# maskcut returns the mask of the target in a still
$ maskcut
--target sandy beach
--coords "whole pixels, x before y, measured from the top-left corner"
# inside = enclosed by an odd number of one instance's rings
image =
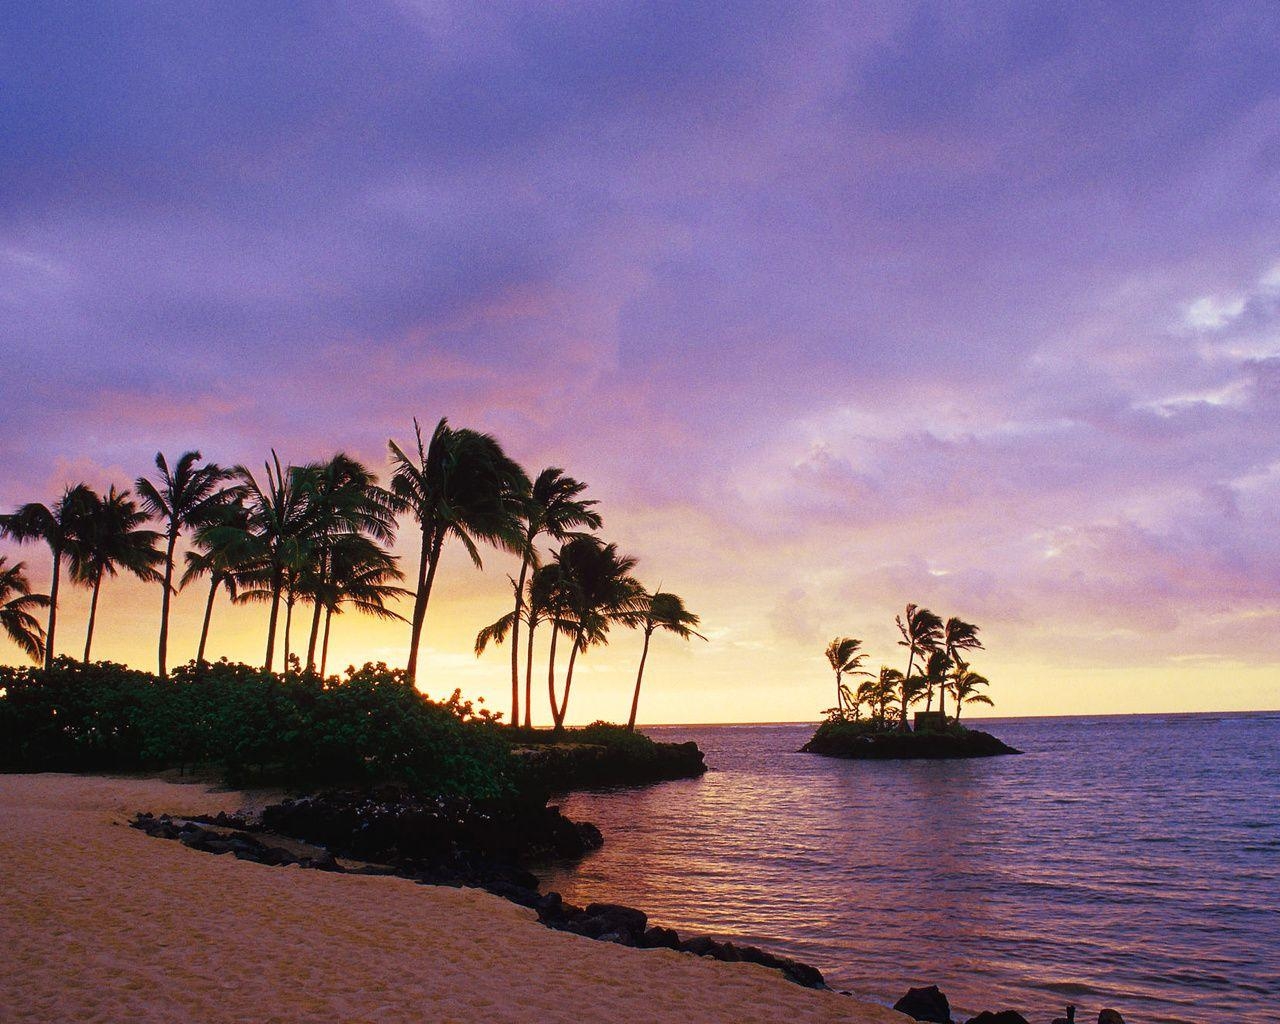
[[[190,850],[126,827],[136,810],[195,814],[238,809],[245,795],[162,781],[64,775],[0,775],[0,858],[7,876],[0,905],[0,1017],[5,1022],[320,1021],[434,1022],[650,1020],[673,1021],[901,1022],[908,1019],[888,1009],[790,984],[774,971],[747,964],[726,964],[669,951],[624,948],[542,928],[532,912],[481,891],[428,887],[391,877],[350,876],[265,866]]]

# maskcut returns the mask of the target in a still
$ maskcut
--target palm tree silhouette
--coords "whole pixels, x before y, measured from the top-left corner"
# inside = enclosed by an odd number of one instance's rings
[[[907,715],[908,705],[908,692],[912,683],[912,672],[916,655],[936,650],[941,642],[942,621],[935,613],[914,604],[907,604],[904,616],[897,616],[895,621],[902,638],[898,644],[909,648],[909,658],[902,688],[901,714],[900,729],[909,729]]]
[[[978,636],[979,627],[955,617],[949,617],[943,628],[942,644],[952,667],[957,674],[967,669],[967,664],[961,656],[960,652],[984,648]],[[946,685],[939,689],[940,710],[945,716],[945,705]]]
[[[984,677],[967,669],[959,671],[952,679],[952,689],[957,701],[956,721],[959,720],[963,705],[977,703],[993,706],[994,702],[986,694],[978,692],[978,688],[989,685],[989,681]]]
[[[521,567],[514,585],[515,602],[513,615],[510,620],[511,645],[512,725],[519,725],[519,624],[527,619],[524,608],[527,573],[541,564],[535,541],[544,535],[558,542],[567,541],[584,529],[597,530],[602,524],[602,517],[592,509],[596,501],[578,497],[586,488],[585,484],[568,476],[559,467],[548,467],[540,473],[528,491],[520,495],[519,512],[522,523]],[[526,671],[525,726],[529,726],[529,679]]]
[[[48,603],[49,612],[44,645],[44,668],[50,670],[54,656],[57,609],[62,561],[77,556],[86,515],[98,497],[87,485],[79,484],[65,489],[63,494],[51,508],[40,503],[27,503],[8,516],[0,516],[0,535],[21,543],[42,542],[49,547],[52,557],[52,574]]]
[[[932,695],[936,686],[940,693],[945,689],[953,663],[949,654],[942,646],[935,650],[929,651],[925,659],[923,671],[919,674],[925,686],[926,702],[926,711],[931,710]]]
[[[162,678],[166,677],[170,610],[176,546],[183,529],[196,527],[214,515],[220,505],[230,497],[218,487],[227,477],[227,473],[215,464],[198,465],[202,458],[200,451],[191,450],[184,453],[171,470],[163,453],[158,452],[155,457],[158,478],[156,484],[144,477],[136,478],[135,487],[147,514],[163,523],[166,542],[164,556],[163,590],[158,648],[158,673]]]
[[[326,578],[316,597],[324,608],[324,618],[319,669],[321,677],[326,673],[331,620],[333,616],[342,614],[345,606],[375,618],[406,621],[403,616],[387,607],[387,602],[412,596],[411,592],[397,585],[403,578],[396,557],[384,550],[373,540],[360,534],[350,533],[339,537],[328,548]]]
[[[639,624],[644,602],[644,590],[631,573],[637,562],[636,558],[621,555],[615,544],[604,544],[594,537],[584,536],[565,543],[554,557],[563,581],[556,595],[555,627],[572,638],[563,691],[558,706],[555,698],[554,669],[555,631],[553,635],[549,687],[555,732],[563,731],[577,656],[591,647],[606,644],[611,623],[619,622],[632,626]]]
[[[442,417],[428,442],[424,442],[419,422],[415,419],[416,453],[410,457],[395,441],[388,441],[393,470],[391,488],[402,509],[413,513],[422,533],[406,676],[411,683],[416,681],[419,645],[430,596],[445,539],[453,537],[461,542],[477,569],[483,567],[476,542],[485,542],[516,554],[524,554],[519,517],[521,496],[529,492],[529,479],[492,436],[467,429],[452,429]]]
[[[837,701],[835,707],[836,714],[842,718],[844,714],[845,699],[848,694],[847,688],[842,680],[844,674],[868,674],[861,671],[861,666],[867,655],[859,652],[862,645],[862,640],[849,637],[837,637],[830,642],[825,652],[827,660],[835,673]]]
[[[639,624],[643,631],[644,640],[627,727],[628,731],[634,731],[642,679],[651,638],[654,632],[659,629],[664,630],[686,640],[692,637],[708,639],[693,629],[701,623],[699,617],[686,609],[681,598],[674,594],[659,590],[653,594],[640,594]]]
[[[32,593],[29,581],[25,573],[25,563],[19,562],[8,566],[6,557],[0,555],[0,629],[36,663],[40,663],[45,653],[45,632],[31,611],[36,608],[43,608],[49,605],[49,598],[45,595]]]
[[[148,583],[161,581],[162,576],[155,568],[165,557],[156,547],[161,535],[157,531],[141,528],[148,518],[126,491],[119,491],[113,484],[104,498],[94,496],[85,509],[80,541],[71,559],[70,569],[73,579],[91,588],[92,593],[86,633],[83,661],[89,663],[100,591],[104,576],[116,576],[121,568]]]
[[[253,540],[247,533],[247,511],[237,497],[220,506],[212,518],[197,528],[193,536],[194,550],[185,553],[186,569],[179,583],[179,589],[183,589],[195,580],[208,575],[210,583],[196,657],[197,665],[204,664],[213,607],[219,588],[225,588],[233,603],[238,595],[238,575],[250,562],[256,551]]]

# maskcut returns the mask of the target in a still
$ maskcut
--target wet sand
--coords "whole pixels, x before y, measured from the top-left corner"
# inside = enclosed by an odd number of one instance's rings
[[[317,1021],[369,1022],[646,1021],[901,1024],[908,1019],[888,1009],[830,993],[805,990],[756,965],[722,963],[665,950],[630,949],[544,929],[533,913],[484,892],[422,886],[394,877],[351,876],[265,866],[195,851],[147,836],[125,824],[137,810],[186,814],[233,811],[245,804],[244,795],[157,780],[50,775],[0,775],[0,862],[5,872],[0,907],[0,1021],[18,1022]]]

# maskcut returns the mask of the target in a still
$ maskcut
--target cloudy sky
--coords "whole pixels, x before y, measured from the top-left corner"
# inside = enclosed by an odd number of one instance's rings
[[[901,662],[891,619],[908,600],[979,622],[990,649],[977,662],[1005,714],[1280,707],[1280,9],[1262,4],[642,4],[401,3],[21,5],[0,26],[0,334],[0,506],[50,499],[70,480],[128,483],[160,449],[258,464],[272,446],[297,462],[345,449],[383,467],[388,437],[407,438],[413,416],[491,430],[531,470],[558,464],[591,483],[611,538],[640,557],[643,577],[685,595],[711,641],[655,647],[642,720],[809,719],[832,702],[822,647],[837,632],[864,637],[875,662]],[[504,656],[472,657],[473,633],[505,610],[509,559],[493,554],[481,576],[452,558],[428,623],[423,687],[501,698]],[[152,662],[159,591],[115,581],[104,592],[97,653],[143,665]],[[622,717],[640,642],[622,635],[583,661],[570,718]],[[407,629],[345,620],[335,630],[336,659],[403,661]],[[263,611],[219,608],[212,646],[234,657],[261,657]],[[175,655],[191,656],[203,594],[178,598]],[[69,651],[81,643],[85,596],[70,594],[59,632]],[[4,547],[44,582],[48,553]]]

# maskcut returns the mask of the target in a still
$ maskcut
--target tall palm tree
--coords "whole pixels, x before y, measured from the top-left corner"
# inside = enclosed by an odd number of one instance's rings
[[[825,653],[828,661],[835,674],[837,701],[835,707],[837,715],[843,717],[847,688],[842,681],[844,674],[867,674],[861,671],[861,666],[867,655],[859,652],[862,645],[861,639],[846,637],[837,637],[830,642]]]
[[[941,692],[945,690],[953,664],[950,656],[943,646],[931,651],[924,660],[924,667],[920,675],[924,682],[926,689],[926,711],[931,710],[932,697],[935,687]]]
[[[477,544],[483,542],[520,555],[523,545],[520,523],[521,496],[529,492],[529,479],[492,436],[467,429],[453,429],[443,417],[425,443],[418,420],[414,420],[416,451],[410,456],[395,441],[388,441],[393,471],[391,486],[403,509],[412,512],[420,528],[421,542],[406,676],[411,683],[416,681],[419,645],[430,596],[444,543],[450,536],[460,541],[477,568],[483,567]]]
[[[556,705],[553,676],[549,686],[555,732],[563,731],[577,656],[593,646],[607,644],[610,626],[616,621],[633,627],[640,624],[645,590],[631,574],[638,559],[620,554],[615,544],[603,544],[595,537],[583,536],[566,543],[555,555],[564,582],[556,623],[559,629],[573,636],[561,700]],[[551,663],[554,669],[554,632]]]
[[[225,589],[233,602],[238,596],[238,573],[250,564],[255,555],[256,547],[247,532],[247,511],[237,498],[223,504],[212,519],[198,527],[192,537],[195,550],[185,553],[186,569],[179,583],[179,589],[183,589],[195,580],[207,575],[210,583],[196,656],[197,665],[205,663],[205,653],[215,599],[220,588]]]
[[[984,704],[990,706],[994,704],[991,698],[984,693],[978,692],[979,688],[989,685],[989,681],[984,677],[966,668],[958,672],[952,679],[952,689],[957,701],[956,722],[960,717],[962,708],[968,704]]]
[[[351,535],[369,537],[381,544],[391,544],[395,537],[396,499],[391,493],[378,486],[375,475],[356,459],[341,452],[324,462],[311,464],[303,468],[302,479],[307,491],[313,517],[313,559],[305,568],[299,590],[312,600],[313,610],[305,666],[313,672],[316,664],[316,649],[324,601],[315,599],[315,593],[323,590],[330,574],[331,550],[334,545]]]
[[[908,648],[909,657],[905,680],[910,681],[916,656],[925,654],[938,648],[941,642],[942,624],[940,617],[927,609],[921,608],[914,604],[907,604],[904,616],[897,616],[895,621],[902,638],[898,643]],[[907,716],[908,702],[908,687],[904,685],[902,695],[900,728],[905,731],[909,728]]]
[[[596,501],[579,497],[586,488],[585,484],[568,476],[559,467],[550,467],[543,470],[534,481],[528,492],[520,495],[519,514],[522,521],[521,542],[521,567],[515,585],[514,614],[510,621],[511,645],[512,726],[519,725],[519,639],[520,623],[528,618],[524,613],[524,603],[527,573],[541,565],[536,543],[541,536],[563,543],[586,529],[597,530],[602,524],[602,517],[592,509]],[[526,719],[528,719],[528,694],[526,694]]]
[[[979,627],[955,617],[949,617],[943,627],[942,645],[949,658],[952,667],[957,674],[967,669],[967,664],[963,659],[960,652],[983,649],[983,645],[978,636]],[[945,703],[946,687],[942,686],[939,691],[940,711],[945,715]]]
[[[113,484],[104,498],[95,497],[85,510],[81,541],[71,560],[72,579],[90,587],[92,593],[86,632],[83,660],[87,665],[90,659],[99,596],[104,576],[116,576],[121,568],[146,582],[159,582],[162,577],[156,568],[165,556],[156,548],[161,536],[157,531],[141,528],[148,518],[126,491],[119,491]]]
[[[651,594],[641,593],[638,598],[639,608],[639,623],[644,635],[644,640],[627,728],[634,732],[642,679],[651,638],[655,631],[661,629],[686,640],[693,637],[707,640],[693,629],[701,623],[699,617],[686,609],[681,598],[673,593],[663,592],[659,590]]]
[[[19,562],[9,566],[4,556],[0,556],[0,629],[38,665],[45,654],[45,632],[32,612],[33,608],[46,608],[50,602],[46,595],[32,593],[29,581],[25,573],[25,563]]]
[[[236,599],[241,602],[262,602],[270,605],[264,671],[272,672],[281,600],[290,577],[310,558],[313,521],[305,487],[298,467],[284,467],[273,449],[271,461],[264,464],[265,474],[262,484],[243,464],[234,468],[235,497],[244,504],[245,518],[238,538],[226,538],[225,543],[240,543],[253,552],[251,562],[240,571],[240,579],[244,587]]]
[[[145,511],[163,524],[165,539],[162,604],[158,648],[158,673],[163,678],[167,673],[169,622],[176,546],[183,529],[198,526],[213,515],[219,506],[228,499],[227,493],[219,489],[228,474],[212,462],[201,466],[202,455],[198,450],[186,451],[171,469],[163,453],[156,453],[155,462],[158,473],[156,482],[140,476],[134,483]]]
[[[389,602],[412,596],[410,592],[397,585],[403,576],[396,557],[384,550],[372,539],[356,534],[346,534],[328,548],[327,574],[318,598],[325,609],[319,671],[322,677],[326,672],[331,620],[333,615],[341,615],[345,606],[375,618],[406,621],[403,616],[386,606]]]
[[[78,552],[86,514],[97,500],[96,494],[87,485],[79,484],[65,489],[63,494],[51,508],[39,503],[29,503],[18,508],[14,513],[0,517],[0,535],[21,543],[42,542],[49,547],[52,557],[52,574],[48,603],[49,612],[44,645],[44,669],[51,669],[54,656],[57,608],[62,562],[75,556]]]

